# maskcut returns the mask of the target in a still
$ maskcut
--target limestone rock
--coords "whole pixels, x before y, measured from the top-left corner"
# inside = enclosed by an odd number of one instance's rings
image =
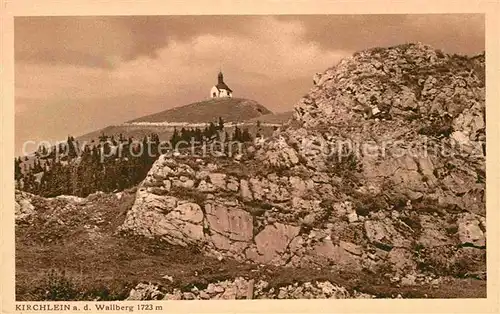
[[[203,213],[200,206],[194,203],[179,203],[177,198],[170,196],[161,196],[149,193],[145,190],[138,190],[136,200],[132,208],[127,214],[124,224],[120,228],[120,230],[126,230],[138,234],[150,237],[154,236],[158,236],[162,237],[172,244],[185,245],[196,243],[204,240],[203,223]]]
[[[252,193],[250,189],[248,181],[244,179],[241,179],[240,182],[240,194],[243,201],[251,201],[253,198]]]
[[[278,140],[272,143],[274,149],[267,150],[262,154],[258,155],[264,162],[269,164],[269,165],[278,169],[285,169],[290,168],[294,165],[299,164],[299,159],[296,151],[291,147],[289,145],[283,137],[280,137]]]
[[[366,220],[364,224],[366,235],[369,241],[386,249],[389,249],[395,246],[402,247],[409,247],[410,245],[409,241],[402,236],[394,227],[390,220]]]
[[[255,281],[253,292],[253,299],[335,299],[358,298],[374,298],[370,295],[361,293],[355,291],[351,293],[346,288],[327,281],[319,281],[289,284],[274,288],[268,289],[269,283],[263,279]],[[174,289],[171,293],[164,294],[163,300],[226,300],[243,299],[247,298],[249,286],[254,279],[250,280],[242,277],[216,282],[210,282],[204,290],[196,286],[189,292],[182,292],[178,289]],[[132,300],[154,300],[159,298],[157,297],[153,299],[149,294],[138,295],[136,291],[140,291],[144,290],[141,283],[130,293],[137,296]],[[151,285],[151,289],[159,289],[159,287]]]
[[[397,248],[393,248],[388,254],[387,258],[389,262],[392,266],[394,271],[398,274],[405,274],[410,272],[414,272],[416,268],[416,263],[413,255],[409,249],[399,247]]]
[[[334,245],[332,241],[327,239],[324,239],[314,245],[313,250],[314,254],[321,259],[331,260],[332,261],[339,262],[341,259],[341,250],[342,250],[339,246],[335,245]]]
[[[205,205],[205,211],[207,215],[207,220],[211,231],[218,233],[234,241],[250,241],[253,236],[253,217],[247,212],[238,208],[231,208],[215,203]]]
[[[480,223],[474,216],[473,214],[468,213],[463,215],[459,218],[457,223],[458,225],[458,234],[461,244],[468,244],[476,246],[482,247],[486,245],[485,237],[483,231],[481,230]]]
[[[259,233],[255,237],[255,241],[257,249],[261,257],[260,257],[259,261],[266,263],[270,263],[272,261],[281,254],[285,252],[289,244],[294,237],[298,235],[299,229],[298,227],[289,225],[285,225],[280,223],[275,223],[277,224],[267,226]]]
[[[216,188],[224,190],[226,187],[226,174],[222,173],[211,173],[208,175],[211,183],[212,183]]]
[[[339,244],[341,248],[350,253],[357,256],[361,256],[363,252],[363,251],[362,247],[353,243],[342,241],[340,241],[340,244]]]
[[[200,206],[198,204],[189,202],[185,203],[179,205],[166,215],[167,219],[178,219],[194,223],[201,223],[203,220],[203,213]]]
[[[262,200],[262,199],[266,198],[266,194],[268,191],[268,183],[267,179],[252,178],[251,177],[249,181],[251,188],[252,193],[253,191],[253,197],[258,200]]]

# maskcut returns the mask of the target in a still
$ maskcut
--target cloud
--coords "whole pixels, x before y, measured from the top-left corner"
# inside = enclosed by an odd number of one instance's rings
[[[476,54],[484,50],[485,33],[484,14],[400,14],[396,15],[386,14],[375,14],[371,15],[313,15],[299,16],[295,15],[279,16],[280,21],[301,21],[306,31],[304,38],[317,43],[326,49],[337,49],[341,47],[347,50],[359,50],[374,47],[381,47],[394,45],[402,43],[419,41],[443,50],[449,53]]]
[[[305,29],[300,22],[279,21],[269,16],[259,21],[248,36],[220,34],[209,34],[199,35],[188,40],[170,40],[166,46],[157,50],[154,56],[141,56],[131,60],[126,60],[115,57],[106,61],[114,65],[108,69],[65,64],[37,64],[20,62],[16,67],[16,95],[25,98],[47,98],[51,99],[100,97],[104,96],[113,97],[128,94],[140,94],[157,95],[176,92],[183,85],[199,85],[208,89],[215,81],[217,72],[221,66],[228,80],[228,85],[232,81],[239,84],[258,85],[265,80],[286,80],[293,77],[310,76],[314,73],[334,64],[342,57],[350,53],[344,51],[326,50],[314,42],[304,41]]]
[[[93,16],[53,17],[15,17],[15,50],[16,60],[23,62],[57,64],[71,64],[80,66],[108,68],[113,65],[106,61],[112,58],[131,60],[142,56],[155,57],[158,51],[172,42],[189,42],[194,38],[204,35],[247,36],[255,33],[255,26],[264,25],[269,16],[227,16]],[[454,53],[476,53],[484,50],[484,14],[406,14],[395,15],[378,15],[293,15],[273,16],[273,19],[300,25],[304,40],[314,42],[326,49],[340,49],[350,51],[377,46],[386,46],[408,41],[420,41]],[[275,33],[272,29],[266,28],[261,31]]]
[[[16,17],[14,23],[15,53],[16,61],[37,64],[44,63],[53,65],[66,64],[89,67],[110,67],[105,58],[112,56],[120,56],[130,54],[134,46],[134,35],[128,27],[119,23],[114,19],[103,17],[82,16],[80,17]]]
[[[156,58],[143,57],[123,63],[112,72],[113,79],[135,82],[146,88],[165,84],[165,80],[171,80],[167,83],[174,84],[178,82],[198,84],[212,82],[215,78],[216,72],[221,66],[227,75],[233,74],[233,79],[250,84],[255,84],[255,78],[279,80],[297,76],[311,76],[314,71],[318,71],[337,62],[341,57],[349,53],[341,51],[326,51],[314,43],[303,41],[304,29],[299,23],[281,22],[271,18],[267,18],[260,22],[249,37],[235,36],[225,36],[224,34],[200,35],[189,41],[172,41],[164,48],[158,50]]]
[[[16,17],[14,23],[16,60],[23,62],[57,64],[70,64],[88,67],[101,67],[108,68],[107,58],[117,57],[126,60],[130,60],[143,56],[155,57],[157,50],[166,46],[169,41],[188,41],[200,35],[210,34],[240,35],[250,32],[253,24],[260,20],[261,16],[108,16],[32,17]]]

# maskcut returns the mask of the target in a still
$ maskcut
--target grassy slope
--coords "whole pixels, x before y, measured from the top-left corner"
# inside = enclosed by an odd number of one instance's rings
[[[218,117],[222,117],[226,121],[243,121],[263,115],[271,113],[268,109],[252,100],[237,98],[219,98],[217,99],[211,99],[167,110],[130,121],[131,122],[161,122],[165,121],[172,122],[183,122],[200,123],[212,121],[217,121]]]
[[[263,106],[252,100],[237,98],[223,98],[219,99],[212,99],[174,108],[133,120],[128,122],[180,122],[203,123],[212,121],[217,122],[219,116],[228,122],[238,122],[247,121],[255,122],[259,120],[264,123],[281,123],[288,120],[288,113],[284,113],[274,114]],[[98,138],[101,134],[112,135],[116,136],[121,133],[126,137],[132,137],[136,139],[141,139],[145,136],[152,133],[158,134],[161,140],[169,140],[173,132],[173,128],[154,126],[124,126],[118,125],[112,126],[79,136],[77,140],[81,143],[99,139]]]
[[[128,209],[133,205],[134,191],[124,192],[122,199],[117,199],[113,194],[89,196],[87,204],[79,205],[68,211],[59,211],[56,203],[36,202],[39,217],[31,224],[20,225],[16,227],[16,300],[44,300],[48,274],[52,270],[63,271],[71,283],[60,295],[71,295],[71,299],[93,299],[97,296],[106,300],[125,298],[132,287],[141,281],[161,283],[168,290],[177,287],[188,290],[193,284],[204,286],[211,282],[243,276],[249,278],[261,278],[267,280],[274,287],[295,282],[301,282],[326,279],[350,289],[354,289],[381,297],[394,297],[400,294],[404,297],[430,298],[471,297],[486,297],[486,281],[467,279],[451,279],[437,287],[422,286],[408,287],[397,287],[376,275],[333,271],[325,269],[305,269],[260,266],[206,257],[194,249],[172,246],[162,242],[142,238],[116,234],[116,228],[122,223]],[[174,276],[173,284],[161,277],[166,275]]]

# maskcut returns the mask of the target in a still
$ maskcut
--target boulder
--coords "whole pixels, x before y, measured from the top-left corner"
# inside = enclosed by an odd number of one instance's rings
[[[458,234],[460,241],[463,245],[471,245],[480,247],[484,247],[486,244],[486,240],[483,232],[480,226],[480,222],[472,213],[467,213],[460,216],[457,222],[458,228]]]
[[[210,183],[218,189],[224,190],[225,188],[226,190],[226,174],[222,173],[210,173],[209,175]]]
[[[31,203],[29,194],[24,192],[17,192],[16,190],[15,201],[15,218],[16,222],[21,221],[25,221],[27,220],[35,214],[35,208]]]
[[[361,256],[363,252],[363,251],[362,247],[353,243],[344,241],[340,241],[340,247],[351,254],[358,256]]]
[[[306,184],[304,180],[297,176],[290,176],[289,180],[291,188],[291,192],[292,196],[296,197],[300,197],[306,194],[306,193],[308,189]]]
[[[392,267],[392,268],[395,273],[400,275],[414,272],[416,269],[417,263],[416,265],[415,258],[411,251],[405,248],[397,247],[399,248],[393,248],[389,253],[387,257],[388,261]]]
[[[201,208],[198,204],[183,201],[182,203],[175,197],[164,195],[156,195],[140,189],[137,193],[136,200],[132,208],[127,214],[125,221],[119,230],[133,231],[131,232],[149,237],[158,236],[162,237],[170,243],[185,246],[191,244],[197,244],[204,241],[203,221],[204,217]]]

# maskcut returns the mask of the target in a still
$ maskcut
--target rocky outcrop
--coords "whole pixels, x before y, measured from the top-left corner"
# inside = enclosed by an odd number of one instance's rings
[[[258,141],[236,160],[201,158],[168,159],[165,155],[159,158],[139,188],[134,205],[120,230],[164,239],[178,245],[195,245],[209,254],[266,264],[293,266],[329,265],[333,268],[393,273],[398,276],[423,272],[459,275],[469,272],[467,258],[474,257],[474,269],[485,267],[486,226],[485,221],[485,137],[484,75],[478,72],[484,64],[480,59],[446,55],[425,45],[410,44],[389,48],[363,51],[314,77],[314,87],[297,105],[294,119],[270,138]]]
[[[307,127],[321,125],[358,124],[360,118],[401,119],[413,119],[437,117],[449,114],[453,119],[454,131],[464,133],[472,140],[476,140],[484,130],[484,58],[470,58],[459,56],[450,56],[423,44],[408,44],[387,48],[377,48],[355,53],[352,57],[344,59],[338,64],[322,73],[315,74],[314,87],[295,107],[295,117]],[[482,68],[482,73],[477,70]]]
[[[125,191],[117,193],[110,193],[96,192],[84,198],[74,196],[64,195],[48,198],[16,190],[15,195],[16,206],[15,219],[17,236],[29,239],[29,243],[36,245],[58,244],[68,239],[83,236],[87,242],[97,245],[102,244],[103,236],[107,233],[115,232],[117,227],[124,221],[117,213],[120,208],[129,209],[135,199],[135,191]]]
[[[362,229],[360,220],[351,218],[356,214],[350,201],[325,205],[319,200],[308,200],[294,195],[304,196],[319,187],[320,191],[332,189],[329,179],[318,174],[314,179],[303,179],[297,176],[283,177],[271,173],[266,176],[256,176],[247,180],[228,175],[221,176],[217,167],[210,163],[205,164],[201,161],[193,167],[161,155],[137,192],[136,200],[120,230],[152,237],[160,237],[173,244],[198,246],[208,253],[222,258],[227,257],[267,264],[303,266],[323,262],[324,258],[333,263],[340,263],[344,260],[355,263],[363,253],[361,247],[349,241],[332,242],[331,235],[334,231],[340,238],[344,229],[322,220],[332,211],[338,220],[352,221],[352,228]],[[195,181],[193,187],[184,187],[177,182]],[[241,181],[250,183],[243,183],[245,194],[238,193]],[[231,184],[235,185],[238,189],[230,188]],[[346,223],[346,230],[350,226]]]

